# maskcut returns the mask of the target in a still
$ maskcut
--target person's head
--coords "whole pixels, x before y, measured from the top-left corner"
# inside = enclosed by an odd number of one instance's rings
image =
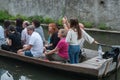
[[[61,38],[65,38],[67,35],[67,30],[65,29],[60,29],[58,33],[58,37]]]
[[[78,37],[79,40],[81,37],[81,30],[79,26],[79,22],[78,19],[70,19],[70,28],[75,29],[73,30],[77,31]]]
[[[38,20],[32,20],[32,25],[36,28],[38,28],[40,25],[40,21]]]
[[[27,25],[27,31],[28,35],[32,35],[32,33],[33,33],[35,28],[34,27],[33,25],[29,25],[28,27]]]
[[[10,26],[11,22],[9,20],[5,20],[4,23],[4,28],[6,29]]]
[[[9,29],[10,34],[12,32],[16,32],[16,30],[15,26],[11,25],[10,24]]]
[[[23,27],[24,28],[25,28],[30,25],[30,22],[28,21],[24,21],[22,25]]]
[[[19,18],[17,19],[16,20],[16,27],[22,27],[23,21],[23,19]]]
[[[58,31],[58,28],[56,24],[54,23],[50,23],[48,26],[48,32],[49,34],[54,33]]]

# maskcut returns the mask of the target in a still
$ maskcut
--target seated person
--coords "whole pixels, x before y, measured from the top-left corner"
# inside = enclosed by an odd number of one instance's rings
[[[41,37],[43,41],[44,44],[46,40],[45,41],[44,31],[41,25],[40,26],[40,21],[38,20],[34,20],[33,19],[32,24],[35,28],[35,31],[38,32]]]
[[[4,30],[2,26],[0,26],[0,46],[5,43],[5,39]]]
[[[28,44],[30,35],[28,35],[27,30],[27,26],[31,25],[30,24],[28,21],[24,21],[22,25],[23,29],[24,28],[21,33],[21,40],[23,45]]]
[[[21,42],[20,35],[16,30],[14,26],[10,26],[9,29],[9,33],[8,37],[6,41],[7,41],[7,44],[5,44],[1,45],[1,48],[8,51],[17,52],[17,50],[21,48],[22,46]]]
[[[58,26],[54,23],[50,23],[48,27],[49,38],[48,41],[48,45],[45,45],[45,46],[47,50],[51,50],[55,48],[58,43],[60,39],[58,36]]]
[[[17,54],[22,55],[33,57],[41,57],[43,54],[43,42],[41,37],[38,33],[34,31],[34,27],[35,26],[31,25],[27,27],[27,31],[28,35],[30,35],[29,41],[28,45],[24,45],[23,47],[24,48],[19,50],[18,49]]]
[[[58,38],[59,36],[60,40],[57,45],[54,49],[49,51],[50,52],[45,52],[46,58],[49,60],[58,61],[62,62],[66,62],[68,59],[68,43],[66,43],[65,39],[67,34],[67,30],[63,29],[60,29],[58,33]]]

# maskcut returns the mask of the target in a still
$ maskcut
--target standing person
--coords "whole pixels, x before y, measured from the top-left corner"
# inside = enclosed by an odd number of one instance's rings
[[[27,32],[29,36],[30,34],[30,37],[28,45],[23,46],[23,48],[18,50],[17,53],[17,54],[22,55],[33,57],[41,57],[43,54],[43,42],[41,37],[38,33],[34,31],[34,27],[35,26],[31,25],[27,27]]]
[[[48,26],[49,39],[48,40],[49,45],[46,45],[46,48],[49,50],[51,50],[55,48],[58,43],[60,39],[58,36],[58,28],[56,24],[54,23],[50,23]]]
[[[27,26],[31,25],[30,24],[30,22],[26,21],[24,21],[22,25],[24,29],[22,30],[21,35],[21,40],[23,45],[25,45],[29,43],[29,41],[30,35],[28,35],[27,30]]]
[[[5,44],[1,45],[1,48],[8,51],[17,52],[17,50],[21,48],[22,46],[21,42],[20,35],[16,30],[14,26],[10,26],[9,29],[9,34],[7,40],[7,45]]]
[[[40,21],[36,20],[34,20],[33,19],[32,24],[35,28],[35,31],[38,32],[41,37],[43,41],[43,43],[45,43],[45,39],[44,32],[42,26],[40,26]]]
[[[5,38],[4,29],[1,25],[0,27],[0,46],[5,43]]]
[[[78,19],[70,19],[70,28],[67,35],[66,40],[69,44],[69,50],[68,48],[69,53],[70,63],[74,64],[72,63],[78,63],[79,61],[79,54],[80,56],[79,52],[80,54],[80,48],[81,50],[80,45],[81,41],[83,38],[89,42],[90,44],[94,42],[95,43],[97,44],[99,42],[96,41],[90,36],[82,29],[80,28],[79,24]]]
[[[58,38],[59,36],[60,40],[57,45],[54,49],[49,51],[50,52],[45,52],[45,54],[49,60],[60,61],[60,62],[64,62],[68,60],[68,44],[65,40],[67,34],[67,30],[63,29],[60,29],[58,33]]]

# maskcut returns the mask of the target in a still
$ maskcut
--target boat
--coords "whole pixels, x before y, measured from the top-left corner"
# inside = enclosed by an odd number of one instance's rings
[[[116,64],[118,69],[120,66],[120,58],[117,60],[119,60],[118,62],[118,66],[116,62],[113,62],[113,58],[103,59],[99,59],[98,56],[98,52],[94,50],[86,49],[84,49],[84,54],[86,57],[87,58],[83,61],[77,64],[61,63],[62,62],[50,61],[39,58],[36,58],[24,56],[16,54],[17,53],[7,51],[0,49],[0,56],[8,57],[11,58],[23,61],[28,63],[32,63],[35,64],[49,67],[65,71],[68,71],[76,73],[85,74],[95,76],[99,78],[105,76],[112,71],[116,69]]]

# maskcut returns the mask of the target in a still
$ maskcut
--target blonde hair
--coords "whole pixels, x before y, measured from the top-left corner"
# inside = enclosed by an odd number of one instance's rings
[[[67,36],[67,32],[69,32],[65,29],[61,29],[59,30],[61,33],[62,37],[66,37]]]

